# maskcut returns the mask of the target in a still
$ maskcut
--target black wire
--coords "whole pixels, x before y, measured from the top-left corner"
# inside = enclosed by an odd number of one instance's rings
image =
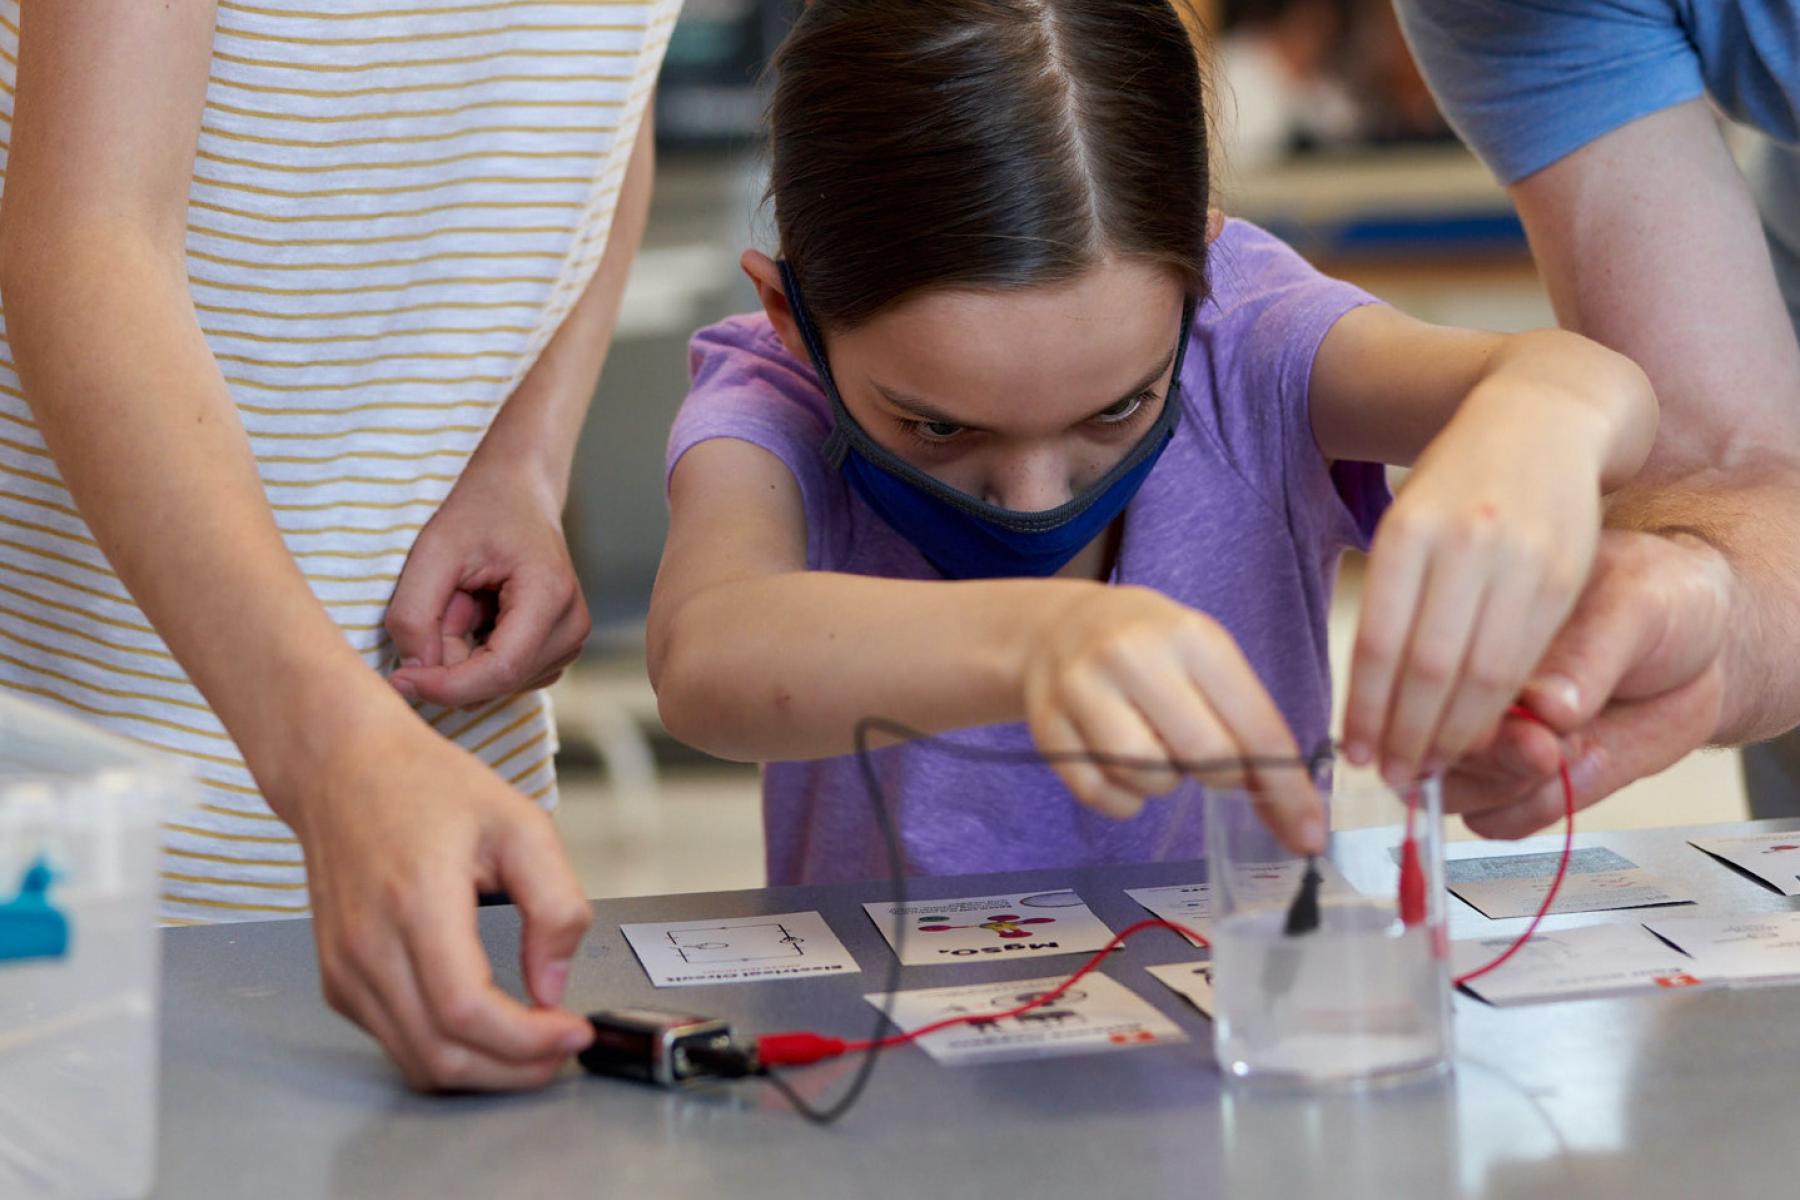
[[[1309,757],[1267,756],[1226,757],[1207,760],[1148,758],[1083,751],[1014,750],[973,745],[930,734],[884,717],[860,718],[854,729],[855,752],[859,769],[887,855],[896,920],[893,924],[893,945],[886,992],[877,1021],[854,1077],[837,1101],[820,1109],[807,1100],[774,1068],[761,1074],[807,1122],[829,1127],[847,1113],[867,1089],[889,1027],[897,1027],[892,1015],[900,987],[907,927],[897,911],[907,903],[906,876],[897,829],[870,756],[870,736],[876,733],[892,736],[897,741],[925,745],[975,761],[1012,764],[1076,763],[1136,769],[1175,770],[1183,774],[1202,775],[1228,771],[1303,768],[1315,773],[1321,764],[1332,761],[1333,749],[1329,739]]]
[[[893,946],[884,1001],[855,1076],[836,1102],[817,1109],[772,1069],[764,1076],[808,1122],[821,1126],[829,1126],[846,1114],[866,1090],[882,1048],[881,1041],[892,1024],[893,1009],[900,989],[906,926],[895,911]],[[855,751],[861,775],[887,854],[895,910],[906,904],[906,877],[898,834],[869,753],[869,736],[873,731],[896,733],[904,739],[915,732],[881,718],[859,719],[854,732]]]

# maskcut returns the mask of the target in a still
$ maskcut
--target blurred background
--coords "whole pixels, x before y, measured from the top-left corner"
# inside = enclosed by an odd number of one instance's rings
[[[750,244],[774,252],[773,224],[762,204],[765,169],[758,136],[764,101],[758,77],[798,6],[797,0],[688,0],[670,48],[657,99],[658,173],[648,234],[626,292],[622,320],[578,452],[566,529],[597,626],[587,654],[557,688],[563,799],[557,818],[590,895],[603,896],[762,886],[763,870],[756,768],[713,761],[671,740],[661,729],[643,663],[643,625],[666,525],[662,482],[663,442],[686,388],[686,343],[694,329],[756,304],[736,258]],[[1322,269],[1360,285],[1422,319],[1508,331],[1554,323],[1505,193],[1447,131],[1406,50],[1387,0],[1199,0],[1209,37],[1219,192],[1216,203],[1281,235]],[[1642,781],[1583,815],[1584,830],[1734,820],[1747,817],[1735,754],[1697,754],[1655,779]],[[1357,607],[1361,564],[1345,562],[1332,622],[1334,658],[1341,665]]]

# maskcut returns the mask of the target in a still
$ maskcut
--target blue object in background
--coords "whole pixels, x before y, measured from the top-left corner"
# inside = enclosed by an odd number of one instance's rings
[[[70,934],[68,918],[50,901],[49,890],[54,880],[54,874],[45,858],[41,855],[27,868],[14,899],[0,905],[0,962],[61,958],[67,956]]]

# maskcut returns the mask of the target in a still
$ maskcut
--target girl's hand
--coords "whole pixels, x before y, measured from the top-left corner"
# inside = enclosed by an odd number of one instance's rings
[[[1028,646],[1023,678],[1026,719],[1039,749],[1047,753],[1079,752],[1157,761],[1260,757],[1298,758],[1300,754],[1286,723],[1232,638],[1210,618],[1149,589],[1098,585],[1071,603],[1050,607]],[[1321,851],[1325,840],[1324,812],[1305,770],[1283,768],[1250,773],[1250,786],[1269,825],[1297,854]],[[1072,762],[1054,764],[1059,776],[1081,802],[1107,815],[1124,818],[1137,814],[1146,797],[1168,793],[1181,780],[1178,770]]]
[[[1572,609],[1593,562],[1601,521],[1601,492],[1620,442],[1646,441],[1635,428],[1620,431],[1618,413],[1634,411],[1630,404],[1596,402],[1552,375],[1503,366],[1478,383],[1440,434],[1427,446],[1375,535],[1354,654],[1345,730],[1346,756],[1358,764],[1377,759],[1393,783],[1438,772],[1493,732]],[[1642,381],[1634,368],[1620,379]]]
[[[591,627],[588,610],[567,550],[558,515],[536,489],[484,473],[473,463],[418,538],[402,570],[385,622],[400,662],[389,681],[407,700],[462,707],[551,685],[578,655]]]

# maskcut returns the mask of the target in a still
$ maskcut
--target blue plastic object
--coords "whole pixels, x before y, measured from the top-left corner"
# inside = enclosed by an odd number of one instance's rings
[[[55,876],[45,858],[41,855],[27,868],[14,899],[0,905],[0,962],[60,958],[67,956],[70,937],[69,921],[66,916],[50,899],[49,892]]]

